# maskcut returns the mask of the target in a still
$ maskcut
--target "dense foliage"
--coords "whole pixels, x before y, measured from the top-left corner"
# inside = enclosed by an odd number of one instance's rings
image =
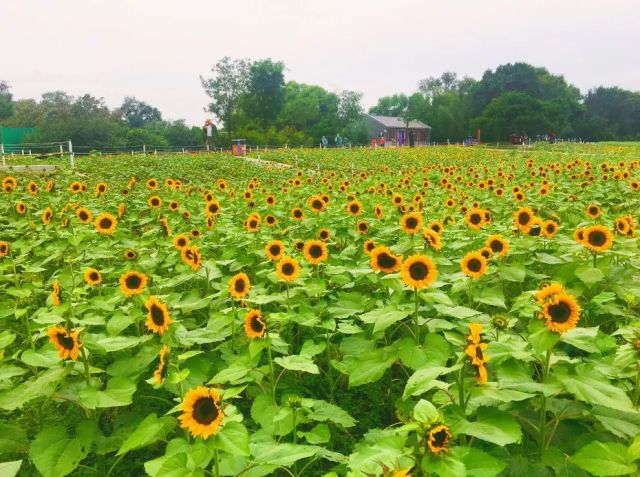
[[[276,162],[262,166],[221,154],[93,157],[79,158],[75,171],[64,167],[49,177],[14,172],[1,176],[0,209],[0,474],[50,477],[75,476],[387,476],[399,477],[437,475],[442,477],[636,475],[640,458],[640,257],[636,228],[640,201],[638,146],[582,146],[523,152],[451,147],[433,148],[269,151],[262,157]]]

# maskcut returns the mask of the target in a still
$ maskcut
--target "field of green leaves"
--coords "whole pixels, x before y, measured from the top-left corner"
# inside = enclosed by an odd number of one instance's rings
[[[286,166],[259,165],[224,154],[84,157],[48,176],[3,170],[0,196],[0,476],[202,477],[209,476],[442,477],[640,475],[640,246],[635,232],[640,212],[640,146],[613,144],[520,150],[448,147],[433,148],[261,151],[260,157]]]

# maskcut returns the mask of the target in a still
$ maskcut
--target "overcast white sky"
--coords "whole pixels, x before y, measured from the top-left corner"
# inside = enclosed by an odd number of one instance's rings
[[[329,0],[315,1],[293,0],[182,0],[0,0],[0,78],[10,82],[15,98],[39,97],[45,91],[62,90],[76,96],[87,92],[105,99],[110,108],[119,105],[125,95],[134,96],[159,108],[165,118],[186,120],[199,126],[208,115],[202,110],[208,101],[199,80],[221,56],[277,59],[286,64],[286,79],[320,85],[329,90],[353,89],[364,93],[364,106],[372,106],[380,96],[414,91],[419,80],[448,70],[479,78],[485,70],[506,62],[523,61],[549,68],[583,90],[599,85],[615,85],[640,91],[640,0],[556,0],[552,1],[482,0]]]

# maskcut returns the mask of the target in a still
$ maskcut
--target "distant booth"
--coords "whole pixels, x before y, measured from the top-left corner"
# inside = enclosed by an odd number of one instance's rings
[[[232,153],[234,156],[239,157],[246,156],[246,140],[244,139],[233,139],[232,142]]]
[[[430,141],[431,127],[421,121],[413,120],[407,124],[403,119],[391,116],[384,116],[367,114],[366,117],[368,130],[370,138],[374,137],[379,138],[381,134],[384,135],[386,146],[409,146],[409,137],[412,132],[415,145],[427,145]]]

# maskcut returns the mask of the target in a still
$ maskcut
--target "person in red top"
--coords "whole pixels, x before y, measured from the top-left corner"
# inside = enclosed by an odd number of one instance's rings
[[[385,140],[384,135],[381,134],[379,142],[380,142],[380,147],[385,147]]]
[[[377,141],[375,137],[373,137],[371,141],[371,146],[372,148],[376,148],[377,146]]]

